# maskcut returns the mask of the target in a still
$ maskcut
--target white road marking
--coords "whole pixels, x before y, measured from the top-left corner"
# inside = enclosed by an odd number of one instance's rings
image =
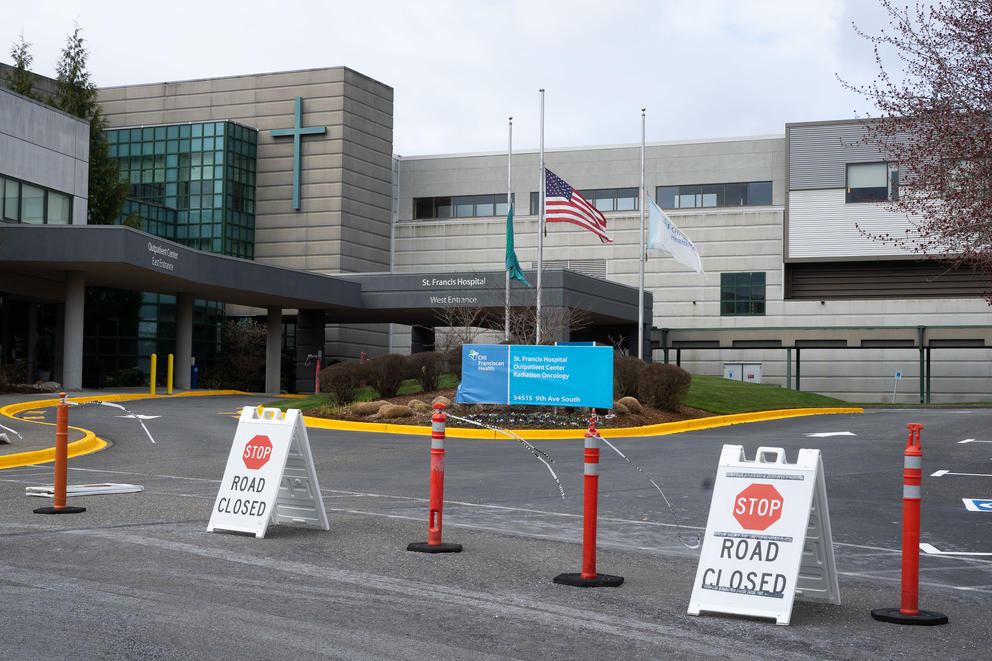
[[[920,550],[928,554],[935,555],[971,556],[992,556],[992,552],[959,552],[941,551],[932,545],[927,543],[920,543]]]
[[[963,473],[956,472],[952,472],[947,469],[941,469],[931,474],[931,477],[941,477],[946,475],[961,476],[969,476],[988,477],[992,477],[992,474]]]
[[[804,434],[804,436],[814,438],[821,438],[837,436],[857,436],[853,433],[848,431],[841,431],[839,432],[830,432],[808,433]]]
[[[129,415],[117,416],[115,417],[122,418],[127,418],[134,419],[147,420],[156,419],[162,416],[154,415],[130,414]]]

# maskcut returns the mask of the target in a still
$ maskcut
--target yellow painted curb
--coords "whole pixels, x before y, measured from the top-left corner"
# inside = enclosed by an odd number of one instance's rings
[[[603,437],[637,437],[663,435],[761,421],[813,415],[848,413],[863,413],[863,408],[811,408],[787,409],[717,416],[640,427],[601,429]],[[344,421],[304,416],[304,421],[307,427],[336,430],[423,435],[429,433],[430,426],[398,425]],[[577,428],[560,430],[514,430],[523,439],[558,439],[583,438],[586,430]],[[445,435],[449,438],[479,438],[483,439],[504,438],[503,434],[484,428],[477,429],[447,426]]]
[[[8,455],[0,456],[0,469],[53,462],[55,458],[55,447],[45,449]],[[68,444],[67,449],[67,456],[70,458],[87,454],[98,451],[108,446],[108,442],[95,436],[93,432],[75,427],[69,428],[84,432],[84,438]],[[39,423],[52,425],[52,423]]]
[[[118,402],[145,399],[169,397],[250,394],[242,391],[230,390],[197,390],[171,395],[153,395],[146,393],[112,394],[86,397],[67,397],[73,401],[79,403],[94,401]],[[39,450],[0,456],[0,469],[52,462],[55,458],[55,446]],[[68,457],[70,458],[98,451],[108,446],[108,442],[95,436],[93,431],[71,426],[68,428],[83,432],[83,438],[68,444]],[[59,404],[60,398],[20,402],[0,408],[0,415],[11,418],[17,413],[26,410],[51,407]],[[28,420],[17,418],[18,422],[27,422],[55,426],[54,423]]]

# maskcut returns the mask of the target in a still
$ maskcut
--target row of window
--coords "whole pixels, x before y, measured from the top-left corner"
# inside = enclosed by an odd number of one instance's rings
[[[761,206],[772,204],[772,181],[760,181],[756,182],[665,186],[659,186],[656,191],[656,199],[660,207],[664,209],[707,208],[720,207]]]
[[[72,224],[72,196],[6,177],[0,177],[0,216],[3,220],[34,224]]]
[[[768,205],[772,204],[771,181],[738,183],[671,186],[659,186],[656,192],[659,205],[666,209]],[[506,194],[476,195],[413,198],[413,220],[505,216],[507,212]],[[639,197],[637,188],[579,189],[579,194],[600,212],[629,211],[639,211]],[[530,192],[529,214],[536,215],[539,211],[539,192]]]
[[[710,208],[772,205],[772,181],[662,186],[656,187],[656,200],[662,209]],[[897,162],[847,164],[846,173],[846,203],[890,201],[898,200],[899,170]],[[487,195],[414,198],[414,220],[471,217],[500,216],[507,214],[505,194]],[[600,211],[635,211],[640,209],[637,188],[616,188],[612,189],[590,189],[577,191]],[[533,191],[530,195],[530,215],[537,215],[539,211],[539,193]]]

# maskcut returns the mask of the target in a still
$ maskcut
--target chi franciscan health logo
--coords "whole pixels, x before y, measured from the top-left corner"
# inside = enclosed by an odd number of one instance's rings
[[[473,349],[469,351],[468,357],[473,359],[474,360],[484,359],[485,358],[481,353],[476,350]]]

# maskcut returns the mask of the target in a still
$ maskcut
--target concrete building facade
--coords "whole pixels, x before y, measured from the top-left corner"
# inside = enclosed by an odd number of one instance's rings
[[[644,285],[654,302],[647,306],[646,357],[677,362],[697,374],[749,376],[766,383],[832,394],[854,401],[965,401],[992,397],[992,318],[981,294],[986,285],[975,273],[947,272],[907,251],[869,239],[866,233],[901,231],[911,223],[889,210],[886,202],[898,194],[899,166],[865,142],[858,121],[786,124],[782,135],[650,143],[645,150],[645,190],[697,246],[707,276],[690,271],[659,250],[647,250]],[[330,68],[100,89],[100,100],[117,145],[117,154],[132,178],[157,183],[160,142],[164,170],[170,168],[169,154],[187,149],[212,159],[189,167],[228,167],[232,153],[226,147],[210,158],[207,128],[255,132],[254,168],[242,167],[234,177],[216,175],[208,194],[202,191],[208,176],[190,176],[189,195],[202,194],[198,208],[165,190],[150,205],[164,205],[153,226],[182,221],[184,212],[228,210],[234,184],[249,185],[255,195],[240,197],[239,241],[250,235],[250,250],[226,251],[226,236],[164,235],[190,247],[254,259],[263,265],[327,276],[328,286],[368,288],[357,307],[321,304],[311,309],[285,307],[276,299],[251,307],[241,295],[225,299],[228,314],[282,319],[331,359],[429,348],[440,320],[424,311],[438,301],[483,300],[494,307],[505,250],[507,155],[502,153],[395,156],[392,147],[393,89],[345,67]],[[547,149],[544,164],[604,213],[613,243],[603,244],[591,233],[566,223],[548,223],[542,254],[545,269],[567,269],[612,285],[581,303],[587,311],[610,308],[603,296],[623,299],[640,284],[640,145]],[[0,129],[0,174],[25,185],[48,185],[56,212],[60,195],[72,195],[70,223],[85,222],[85,181],[80,182],[80,149],[40,129],[55,111],[5,93],[0,118],[17,131]],[[512,156],[515,245],[520,262],[532,283],[538,260],[538,192],[543,182],[536,150],[516,150]],[[609,341],[635,354],[637,330],[626,304],[620,316],[599,315]],[[461,292],[420,284],[453,280],[486,282],[481,299],[470,285]],[[514,300],[527,306],[534,292],[514,282]],[[398,293],[386,308],[376,304],[395,280]],[[44,157],[60,162],[37,182]],[[54,154],[34,154],[30,149],[55,141]],[[68,119],[84,147],[83,123]],[[565,277],[560,283],[595,282]]]
[[[145,127],[228,120],[258,130],[255,171],[254,258],[258,262],[325,274],[389,270],[392,191],[392,131],[393,93],[391,88],[345,67],[105,88],[98,95],[110,128]],[[389,347],[386,325],[339,326],[329,319],[325,353],[342,358],[357,358],[363,346],[376,353]],[[251,314],[259,311],[246,308],[229,308],[229,314]],[[302,131],[298,138],[292,134],[293,129]]]

